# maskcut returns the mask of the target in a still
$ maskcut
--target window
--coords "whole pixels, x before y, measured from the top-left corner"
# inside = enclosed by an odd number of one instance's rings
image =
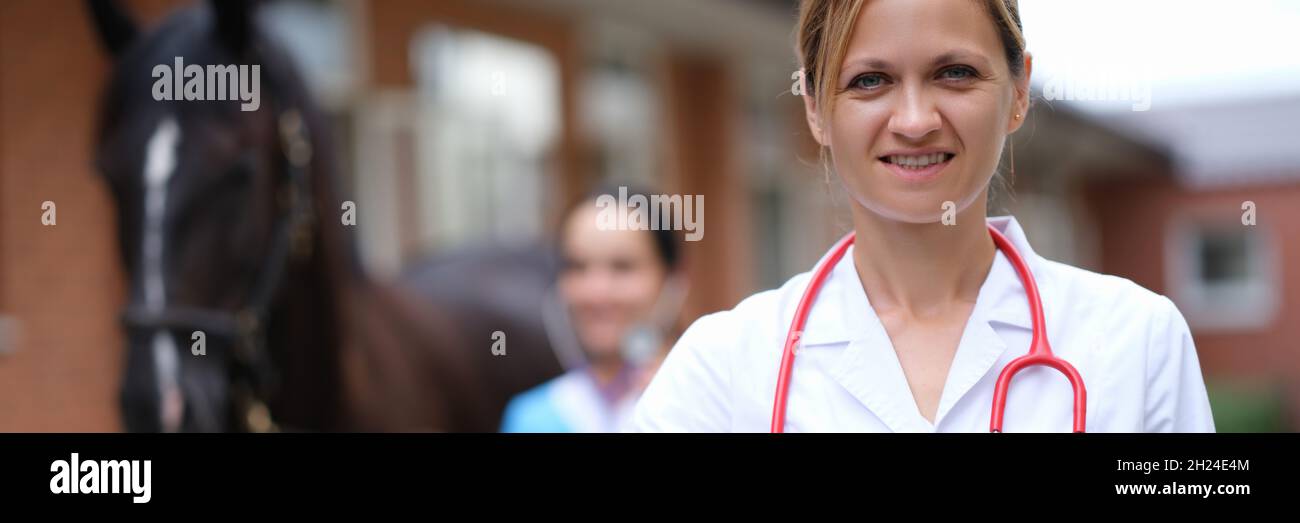
[[[1175,226],[1169,253],[1171,297],[1177,301],[1192,328],[1203,331],[1250,330],[1265,328],[1271,323],[1277,311],[1278,299],[1276,290],[1280,282],[1275,269],[1275,252],[1268,229],[1263,226],[1243,226],[1236,217],[1222,220],[1193,220]]]
[[[615,185],[631,184],[659,193],[668,190],[659,181],[663,166],[660,161],[664,147],[659,141],[661,128],[659,99],[642,57],[629,52],[619,53],[609,50],[602,50],[606,55],[592,60],[586,72],[583,87],[583,132],[593,151],[593,163],[596,179]]]
[[[752,261],[755,265],[754,280],[748,283],[755,290],[777,288],[794,275],[810,270],[833,243],[851,229],[849,200],[840,189],[836,175],[823,169],[815,149],[806,149],[803,139],[812,144],[804,119],[802,99],[791,93],[791,70],[784,65],[750,61],[737,69],[735,78],[744,104],[739,127],[740,153],[744,159],[744,182],[748,185],[752,228]]]
[[[560,82],[558,64],[548,51],[534,44],[467,29],[434,26],[417,35],[412,44],[412,66],[418,87],[417,176],[419,240],[424,250],[479,240],[533,240],[543,232],[548,170],[560,132]]]

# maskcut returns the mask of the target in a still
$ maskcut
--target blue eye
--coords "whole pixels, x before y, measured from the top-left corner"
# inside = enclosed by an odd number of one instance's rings
[[[858,76],[850,83],[849,88],[853,88],[869,90],[873,90],[878,88],[882,85],[884,80],[882,76],[878,74],[872,73]]]
[[[972,68],[965,66],[956,66],[945,69],[940,72],[940,78],[947,80],[965,80],[973,78],[977,76],[977,74]]]

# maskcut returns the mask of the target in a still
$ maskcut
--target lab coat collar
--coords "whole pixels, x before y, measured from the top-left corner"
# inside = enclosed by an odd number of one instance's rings
[[[861,338],[866,335],[861,327],[865,320],[876,317],[856,271],[853,255],[854,247],[850,247],[842,259],[837,263],[819,295],[818,301],[826,299],[838,300],[837,307],[813,307],[802,336],[804,345],[843,342]],[[1002,323],[1028,329],[1032,326],[1023,286],[1014,268],[1004,254],[998,249],[989,274],[980,290],[976,310],[987,311],[986,318],[989,322]],[[1026,260],[1035,276],[1040,278],[1042,261],[1030,245],[1021,227],[1013,216],[988,217],[987,222],[993,225],[1006,236]]]
[[[921,416],[911,392],[899,395],[898,391],[911,391],[887,333],[873,309],[857,275],[850,250],[835,268],[822,293],[825,299],[839,301],[839,307],[813,308],[802,341],[803,346],[849,341],[848,346],[827,372],[895,432],[932,432],[957,402],[989,371],[1007,349],[1006,343],[993,327],[993,323],[1003,323],[1029,330],[1031,326],[1023,287],[1012,265],[999,250],[967,323],[948,375],[933,426]],[[1026,259],[1035,274],[1042,273],[1034,266],[1042,266],[1014,217],[989,218],[990,223],[1002,231]]]

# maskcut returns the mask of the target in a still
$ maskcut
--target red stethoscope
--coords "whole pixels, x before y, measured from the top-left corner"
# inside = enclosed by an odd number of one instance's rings
[[[1086,390],[1081,376],[1070,363],[1053,355],[1047,338],[1042,303],[1035,281],[1024,259],[1008,239],[990,224],[988,230],[995,244],[1010,261],[1018,273],[1026,293],[1032,320],[1032,339],[1029,353],[1010,362],[1000,374],[995,387],[990,425],[990,432],[1001,433],[1009,385],[1015,374],[1024,368],[1036,365],[1048,366],[1064,374],[1070,382],[1074,394],[1073,433],[1085,433],[1086,401]],[[771,423],[771,433],[784,433],[786,404],[796,349],[811,308],[821,287],[834,266],[840,261],[855,238],[854,233],[849,233],[835,244],[826,258],[815,268],[810,282],[799,302],[784,345]]]

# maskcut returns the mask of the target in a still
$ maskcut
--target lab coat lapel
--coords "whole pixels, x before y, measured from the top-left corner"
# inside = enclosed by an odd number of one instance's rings
[[[861,286],[849,251],[835,269],[824,297],[835,300],[842,315],[838,329],[826,308],[819,316],[815,310],[809,322],[822,325],[821,330],[806,331],[806,340],[815,337],[818,342],[830,342],[842,337],[849,343],[828,374],[895,432],[928,432],[941,425],[946,414],[986,375],[997,370],[995,366],[1009,347],[994,324],[1029,330],[1031,326],[1025,293],[1014,267],[1002,252],[998,252],[966,325],[946,381],[933,426],[920,415],[893,345]],[[1036,258],[1014,218],[993,218],[989,221],[1003,231],[1026,259],[1035,273]]]
[[[978,302],[983,300],[986,293],[982,291],[967,323],[949,371],[935,417],[935,426],[938,427],[957,402],[963,397],[986,375],[990,373],[1007,348],[1007,344],[990,323],[986,305]],[[989,280],[986,286],[994,282]]]
[[[887,333],[871,306],[855,270],[851,250],[836,268],[833,277],[833,287],[826,297],[837,301],[837,308],[841,315],[838,323],[849,328],[824,330],[822,341],[830,341],[839,336],[846,338],[848,345],[827,373],[894,432],[929,432],[930,428],[917,410],[905,376]]]
[[[985,375],[1002,370],[995,367],[1009,347],[1003,336],[1007,329],[1022,329],[1029,333],[1032,328],[1026,293],[1018,274],[1005,254],[998,250],[988,276],[982,286],[963,334],[949,372],[936,414],[936,427],[943,422],[945,416]],[[1012,217],[989,218],[990,223],[1004,233],[1030,265],[1031,272],[1035,272],[1036,256],[1028,244],[1023,232]],[[1018,347],[1020,355],[1028,351],[1028,347]],[[995,325],[1004,330],[999,331]]]
[[[836,366],[830,372],[831,376],[855,398],[870,410],[893,432],[927,432],[931,430],[920,415],[903,372],[888,337],[883,334],[883,327],[881,335],[873,334],[851,340]]]

